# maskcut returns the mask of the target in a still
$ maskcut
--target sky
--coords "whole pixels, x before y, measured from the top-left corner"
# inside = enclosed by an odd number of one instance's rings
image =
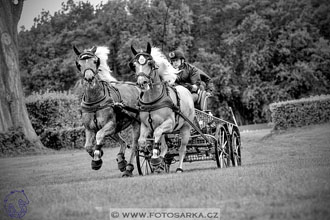
[[[67,3],[67,0],[24,0],[23,9],[20,20],[18,24],[18,31],[22,25],[24,25],[26,29],[30,29],[32,27],[33,23],[33,19],[39,15],[43,8],[45,11],[49,11],[52,16],[54,13],[62,8],[61,3],[63,2]],[[91,3],[95,6],[101,3],[101,2],[105,3],[109,0],[81,0],[79,1],[87,2],[87,1]],[[80,2],[77,0],[75,0],[75,2]]]

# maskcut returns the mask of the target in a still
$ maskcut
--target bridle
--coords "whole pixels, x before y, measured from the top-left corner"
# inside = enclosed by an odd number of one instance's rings
[[[136,73],[136,77],[144,77],[148,80],[147,83],[151,88],[154,84],[155,85],[161,84],[161,82],[157,82],[157,83],[154,82],[154,78],[157,76],[160,77],[156,72],[158,68],[157,67],[155,63],[155,62],[150,54],[145,52],[140,52],[133,58],[129,64],[130,67],[132,71],[136,72],[135,64],[136,63],[143,66],[145,65],[149,65],[150,66],[150,70],[149,73],[146,73],[142,71],[137,73]]]
[[[87,51],[82,53],[78,56],[78,60],[87,60],[92,58],[96,58],[96,60],[94,60],[95,66],[96,64],[96,69],[88,68],[85,69],[83,73],[84,80],[86,80],[87,81],[85,77],[86,71],[90,71],[92,72],[94,76],[93,78],[98,74],[98,70],[100,65],[100,58],[95,55],[92,51]],[[81,66],[78,61],[76,61],[76,65],[77,69],[81,72]]]

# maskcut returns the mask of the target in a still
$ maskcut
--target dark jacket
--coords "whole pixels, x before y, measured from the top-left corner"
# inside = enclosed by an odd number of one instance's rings
[[[183,63],[179,68],[179,70],[181,70],[177,75],[176,83],[179,85],[185,86],[190,92],[192,88],[192,85],[197,85],[195,86],[200,87],[201,83],[201,80],[198,69],[190,64],[186,63]]]
[[[202,83],[202,84],[205,88],[204,88],[207,92],[211,92],[211,94],[214,90],[214,85],[212,81],[212,78],[207,75],[206,73],[199,69],[198,68],[200,76]],[[203,81],[206,84],[204,85],[203,85]]]

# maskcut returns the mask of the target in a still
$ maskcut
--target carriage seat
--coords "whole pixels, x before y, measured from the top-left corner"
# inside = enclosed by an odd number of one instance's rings
[[[198,97],[196,102],[195,103],[195,108],[200,109],[198,110],[204,111],[208,110],[208,99],[209,97],[206,91],[204,90],[199,90],[197,94],[198,94]]]

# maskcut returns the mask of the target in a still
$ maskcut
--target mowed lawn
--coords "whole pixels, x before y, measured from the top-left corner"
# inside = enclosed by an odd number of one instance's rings
[[[185,163],[185,172],[181,174],[172,173],[139,177],[135,168],[135,178],[122,178],[115,161],[118,148],[105,150],[103,167],[98,171],[90,170],[90,156],[82,150],[78,151],[66,151],[43,155],[7,158],[0,159],[0,186],[1,210],[0,219],[12,219],[6,215],[3,205],[5,196],[13,190],[24,190],[29,200],[27,213],[22,219],[109,219],[109,208],[140,208],[144,207],[163,208],[167,207],[180,208],[217,208],[221,210],[221,219],[330,219],[330,124],[323,124],[294,129],[279,134],[271,134],[269,129],[242,132],[242,146],[243,166],[218,169],[215,161]],[[177,167],[174,163],[172,171]]]

